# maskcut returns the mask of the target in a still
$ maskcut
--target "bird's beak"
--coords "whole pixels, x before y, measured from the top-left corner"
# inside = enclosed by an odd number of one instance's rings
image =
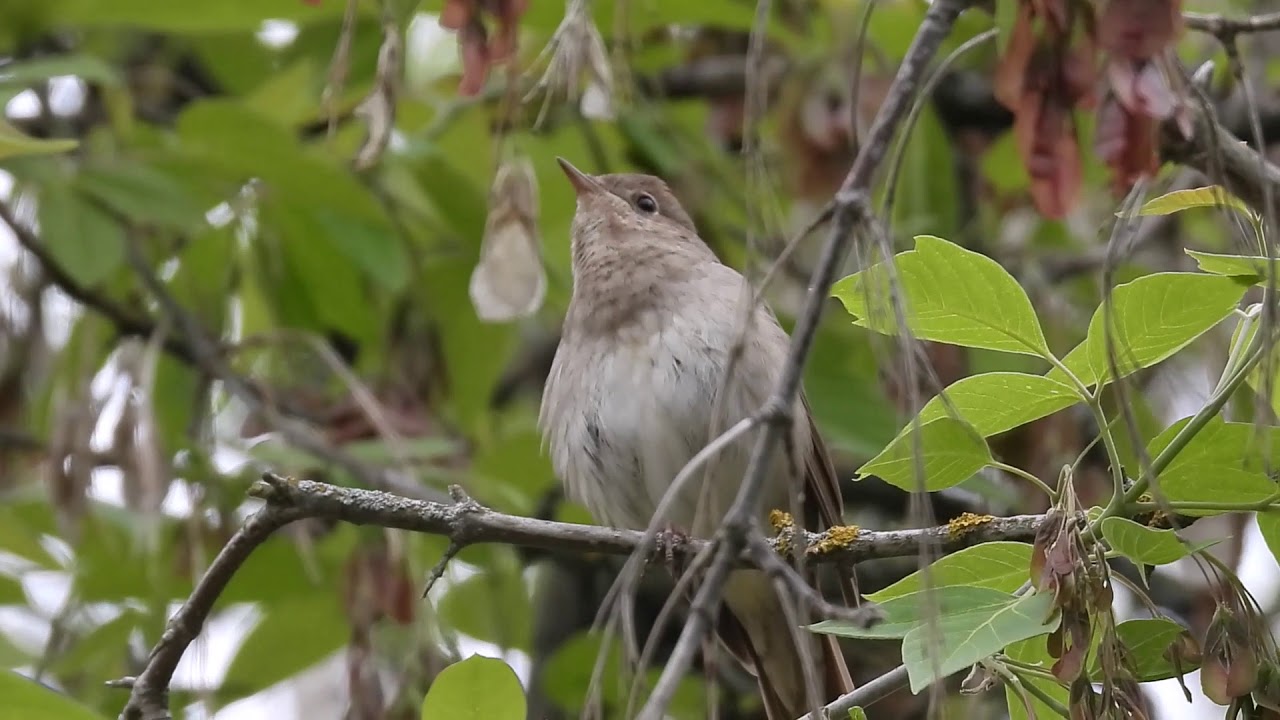
[[[592,194],[601,190],[602,188],[598,181],[593,177],[580,171],[568,161],[562,157],[557,157],[557,161],[571,184],[574,188],[576,194],[580,197],[587,194]]]

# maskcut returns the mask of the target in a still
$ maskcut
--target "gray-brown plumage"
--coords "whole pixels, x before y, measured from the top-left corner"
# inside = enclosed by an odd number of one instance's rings
[[[788,337],[768,308],[759,305],[745,334],[745,350],[722,397],[718,397],[735,343],[741,334],[750,288],[740,273],[719,262],[667,186],[659,178],[633,174],[590,176],[559,160],[578,196],[572,228],[573,292],[562,335],[542,400],[540,426],[555,468],[569,494],[606,526],[645,529],[679,471],[713,436],[760,409],[779,380],[788,349]],[[758,678],[769,720],[795,719],[810,709],[799,652],[770,580],[759,570],[734,570],[726,586],[717,635],[733,655]],[[832,466],[813,423],[803,395],[795,403],[791,453],[777,453],[761,499],[762,523],[769,508],[790,509],[794,492],[803,492],[807,525],[840,523],[841,501]],[[723,451],[678,495],[660,524],[711,538],[737,494],[748,464],[750,436]],[[834,637],[808,637],[824,703],[853,688]]]

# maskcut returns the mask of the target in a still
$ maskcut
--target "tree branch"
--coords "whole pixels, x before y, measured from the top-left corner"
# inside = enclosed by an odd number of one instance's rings
[[[234,575],[253,551],[277,530],[306,515],[300,507],[269,504],[255,514],[238,530],[221,550],[195,587],[190,597],[168,622],[160,640],[152,652],[143,670],[137,677],[116,682],[115,686],[131,686],[130,697],[120,716],[121,720],[172,720],[168,705],[170,684],[174,673],[186,649],[200,633],[218,598]]]
[[[1213,35],[1225,43],[1233,42],[1237,35],[1280,30],[1280,13],[1262,14],[1237,18],[1233,18],[1218,14],[1204,14],[1187,12],[1182,14],[1187,28]]]
[[[130,699],[120,717],[124,720],[169,720],[168,687],[184,651],[198,636],[223,590],[247,557],[277,529],[302,518],[320,518],[446,536],[457,547],[481,543],[499,543],[581,554],[630,555],[642,546],[644,532],[535,519],[493,511],[460,494],[450,503],[424,501],[384,492],[281,477],[269,473],[251,487],[250,494],[266,504],[250,518],[219,553],[180,610],[171,619],[139,676],[115,681],[110,685],[131,688]],[[992,519],[965,528],[947,526],[891,531],[863,531],[844,527],[803,535],[805,555],[817,563],[852,563],[875,559],[913,556],[922,542],[936,544],[944,553],[995,540],[1031,541],[1043,519],[1041,514]],[[705,549],[709,542],[692,538],[675,550],[687,560]],[[770,539],[769,546],[779,557],[791,551],[795,536]],[[750,547],[729,560],[733,566],[755,566]]]

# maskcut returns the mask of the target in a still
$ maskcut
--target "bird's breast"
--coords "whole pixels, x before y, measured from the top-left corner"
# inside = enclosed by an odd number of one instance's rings
[[[544,399],[544,427],[557,470],[571,496],[584,504],[598,521],[612,526],[646,528],[674,479],[689,460],[708,442],[714,420],[717,433],[756,409],[744,392],[733,383],[716,404],[734,339],[725,328],[731,326],[708,318],[704,308],[692,306],[662,313],[645,314],[610,335],[567,338],[560,347]],[[704,488],[701,472],[673,501],[666,522],[692,532],[708,532],[730,504],[746,464],[746,446],[741,444],[718,456]]]

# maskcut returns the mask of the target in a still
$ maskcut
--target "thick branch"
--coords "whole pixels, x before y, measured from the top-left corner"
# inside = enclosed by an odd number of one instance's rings
[[[217,600],[231,579],[252,552],[274,532],[285,525],[305,515],[300,508],[268,504],[245,523],[221,550],[184,604],[169,621],[159,642],[152,652],[145,667],[138,677],[133,679],[130,697],[120,716],[121,720],[170,720],[172,716],[168,704],[169,688],[174,673],[186,649],[200,633]]]
[[[644,532],[536,519],[493,511],[475,502],[441,503],[414,499],[380,491],[352,488],[305,480],[287,480],[269,474],[250,491],[273,505],[298,511],[302,517],[322,517],[362,525],[370,525],[446,536],[459,544],[498,543],[579,554],[629,555],[640,547]],[[805,532],[806,555],[817,563],[854,563],[872,559],[915,556],[921,542],[934,544],[946,553],[991,540],[1032,540],[1042,515],[1023,515],[991,520],[962,530],[944,526],[919,529],[877,531],[836,528],[819,533]],[[707,540],[692,539],[680,549],[689,560],[706,546]],[[745,554],[738,559],[741,564],[748,564]],[[782,553],[778,539],[771,544]]]

